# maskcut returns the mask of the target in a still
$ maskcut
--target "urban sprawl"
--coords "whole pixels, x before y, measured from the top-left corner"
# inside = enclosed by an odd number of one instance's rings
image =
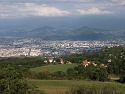
[[[36,56],[47,57],[51,57],[62,56],[62,55],[78,53],[91,52],[96,51],[104,47],[122,46],[125,46],[125,42],[124,39],[115,40],[109,41],[71,41],[67,40],[61,41],[46,41],[39,39],[21,39],[23,40],[19,40],[5,44],[0,44],[0,57],[13,57],[30,56]]]

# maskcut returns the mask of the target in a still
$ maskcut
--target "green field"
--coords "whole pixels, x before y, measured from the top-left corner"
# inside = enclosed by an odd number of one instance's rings
[[[114,86],[118,89],[115,91],[120,92],[122,91],[122,94],[125,94],[125,84],[121,84],[116,82],[104,82],[94,81],[90,81],[74,80],[35,80],[31,79],[27,81],[31,84],[33,84],[37,86],[39,90],[42,90],[46,92],[46,94],[65,94],[64,92],[70,88],[72,86],[82,85],[87,86],[93,86],[101,88],[104,88],[106,86]],[[72,68],[78,65],[76,64],[70,64],[72,65],[64,64],[59,64],[57,65],[49,65],[38,67],[31,69],[33,71],[37,72],[37,73],[43,70],[46,70],[50,72],[60,71],[67,72],[65,71],[69,68]]]
[[[105,82],[91,81],[78,81],[74,80],[76,81],[72,80],[29,80],[29,83],[31,83],[37,86],[39,90],[42,90],[46,92],[46,94],[64,94],[64,92],[68,89],[70,89],[68,88],[72,86],[75,85],[73,86],[80,85],[84,85],[82,84],[87,85],[94,85],[98,87],[103,87],[107,85],[110,86],[116,86],[117,88],[118,93],[120,91],[122,91],[122,94],[125,94],[125,84],[122,84],[114,82]]]
[[[72,68],[78,65],[76,64],[59,64],[57,65],[49,65],[38,67],[31,69],[33,71],[37,72],[37,73],[43,70],[46,70],[50,72],[61,71],[66,72],[67,69]]]

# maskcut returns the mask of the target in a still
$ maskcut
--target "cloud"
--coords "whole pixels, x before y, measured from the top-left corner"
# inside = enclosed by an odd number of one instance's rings
[[[76,10],[76,12],[80,14],[85,15],[92,14],[90,15],[97,14],[112,14],[113,12],[102,10],[98,9],[100,8],[93,7],[93,8],[85,10]]]
[[[2,18],[10,16],[9,15],[2,13],[0,13],[0,17]]]
[[[114,2],[118,4],[124,5],[125,4],[125,0],[112,0],[112,2]]]
[[[3,17],[1,18],[6,17],[4,18],[9,17],[18,17],[16,18],[21,17],[36,16],[62,16],[69,15],[69,12],[68,11],[64,11],[59,9],[55,7],[48,6],[45,4],[39,5],[41,4],[29,3],[16,3],[12,4],[8,3],[1,3],[0,6],[0,17]]]
[[[76,15],[92,15],[113,14],[113,15],[118,14],[125,14],[125,10],[124,12],[125,7],[125,5],[124,7],[125,1],[123,0],[0,0],[0,18],[18,18],[23,17],[40,16],[59,16]]]
[[[108,3],[118,2],[116,3],[120,2],[124,2],[124,0],[0,0],[0,2],[4,2],[15,3],[101,3],[99,2],[105,3],[103,2]]]
[[[80,3],[85,2],[100,2],[100,0],[0,0],[0,2],[13,2],[24,3],[29,2],[30,3],[39,2],[43,2],[43,3],[47,2],[51,3],[56,2],[62,2],[60,3],[64,2],[68,2],[66,3],[71,2],[69,3],[74,2],[80,2],[78,3],[82,2]],[[101,2],[103,2],[102,0]]]
[[[25,8],[22,8],[18,11],[25,11],[25,9],[29,12],[31,12],[28,14],[39,16],[64,16],[69,14],[69,12],[67,11],[59,10],[58,8],[54,7],[47,6],[46,4],[40,5],[39,5],[32,3],[26,3],[25,6]]]

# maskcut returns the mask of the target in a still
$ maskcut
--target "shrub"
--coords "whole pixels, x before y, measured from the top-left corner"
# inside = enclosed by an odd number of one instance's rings
[[[120,82],[123,83],[125,83],[125,75],[122,75],[120,78]]]

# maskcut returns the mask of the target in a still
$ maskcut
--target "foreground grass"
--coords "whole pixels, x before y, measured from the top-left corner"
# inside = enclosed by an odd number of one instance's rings
[[[78,81],[74,80],[76,81],[72,80],[29,80],[29,83],[31,83],[35,85],[40,89],[38,90],[43,90],[47,93],[45,94],[64,94],[64,92],[68,89],[70,88],[68,87],[79,85],[88,85],[92,86],[93,85],[98,87],[111,86],[116,86],[117,88],[117,92],[123,91],[122,92],[122,94],[125,94],[125,84],[122,84],[114,82],[105,82],[91,81]]]
[[[37,72],[37,73],[43,70],[46,70],[50,72],[61,71],[66,72],[67,69],[72,68],[78,65],[76,64],[59,64],[57,65],[48,65],[39,67],[33,68],[30,70]]]

